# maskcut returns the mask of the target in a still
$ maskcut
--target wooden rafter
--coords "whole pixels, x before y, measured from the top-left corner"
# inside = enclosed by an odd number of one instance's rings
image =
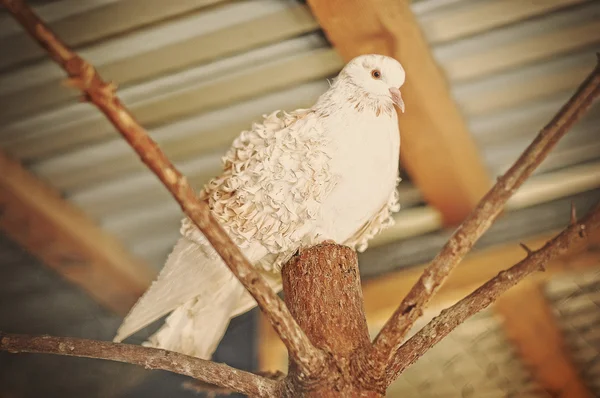
[[[406,104],[406,113],[400,117],[400,127],[402,136],[401,159],[412,179],[423,193],[426,200],[442,212],[445,222],[449,224],[460,222],[473,208],[490,186],[490,181],[485,168],[458,108],[451,95],[444,77],[433,57],[416,19],[410,9],[408,1],[382,0],[367,2],[359,0],[308,0],[309,5],[326,34],[345,61],[364,53],[378,53],[392,56],[402,62],[407,74],[407,80],[401,91]]]
[[[104,232],[80,210],[70,204],[56,191],[22,167],[20,163],[12,159],[0,151],[0,230],[61,275],[90,294],[96,301],[119,314],[124,315],[148,286],[155,274],[142,262],[128,253],[114,238]]]

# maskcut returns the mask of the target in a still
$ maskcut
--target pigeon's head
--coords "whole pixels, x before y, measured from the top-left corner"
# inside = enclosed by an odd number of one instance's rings
[[[403,112],[405,107],[400,91],[400,87],[405,83],[405,72],[401,64],[393,58],[376,54],[360,55],[352,60],[344,67],[339,77],[350,79],[353,84],[366,91],[368,94],[393,103]]]

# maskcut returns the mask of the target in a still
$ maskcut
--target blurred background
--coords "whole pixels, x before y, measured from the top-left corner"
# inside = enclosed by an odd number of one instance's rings
[[[403,139],[401,203],[396,225],[376,238],[367,251],[359,256],[370,329],[375,335],[425,265],[437,253],[455,227],[499,175],[507,169],[595,65],[600,45],[600,0],[422,0],[409,2],[411,12],[382,18],[376,11],[357,13],[356,0],[331,12],[323,1],[265,0],[30,0],[36,12],[107,79],[119,83],[118,95],[197,189],[220,171],[220,159],[234,138],[266,112],[310,107],[345,63],[348,53],[383,49],[405,64],[408,74]],[[0,11],[0,330],[16,333],[48,334],[111,340],[122,318],[162,266],[177,238],[181,214],[178,206],[96,108],[78,101],[78,93],[62,84],[65,75],[4,11]],[[590,235],[590,244],[550,264],[546,273],[533,277],[506,295],[496,305],[465,323],[409,370],[389,389],[389,397],[600,397],[600,232]],[[480,241],[476,250],[456,271],[417,327],[500,271],[525,257],[518,241],[537,248],[568,223],[571,202],[581,216],[600,199],[600,109],[597,103],[509,202],[506,212]],[[184,377],[104,361],[0,352],[0,398],[40,397],[176,397],[199,396],[181,388]],[[246,370],[286,370],[286,351],[255,310],[234,319],[214,359]],[[139,344],[158,324],[128,340]],[[323,33],[338,30],[335,48]],[[376,0],[381,9],[399,0]],[[344,25],[348,35],[338,34]]]

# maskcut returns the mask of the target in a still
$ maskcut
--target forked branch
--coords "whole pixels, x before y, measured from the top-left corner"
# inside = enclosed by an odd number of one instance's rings
[[[385,367],[390,365],[404,338],[431,299],[443,284],[451,272],[461,260],[472,248],[476,242],[489,228],[498,216],[508,200],[545,158],[556,144],[585,113],[600,94],[600,62],[570,99],[541,131],[510,169],[504,174],[481,200],[475,209],[458,228],[424,272],[375,339],[371,358],[373,366],[372,377],[377,380],[385,378]]]
[[[536,271],[541,270],[551,260],[567,252],[569,248],[585,238],[590,231],[600,228],[600,203],[580,222],[572,221],[568,227],[538,250],[527,253],[526,258],[507,270],[503,271],[454,305],[442,311],[440,315],[435,318],[402,345],[393,358],[392,362],[387,371],[387,385],[393,382],[405,369],[416,361],[429,349],[440,341],[468,318],[487,307],[497,299],[499,295],[518,283],[527,276]]]
[[[447,309],[401,346],[387,372],[385,383],[379,386],[371,384],[363,385],[362,373],[343,372],[352,382],[345,385],[336,384],[336,378],[344,378],[336,375],[327,380],[325,375],[318,375],[312,386],[318,393],[309,396],[318,396],[334,388],[345,388],[351,390],[357,386],[364,388],[365,396],[380,396],[376,391],[383,391],[402,372],[469,317],[490,305],[501,294],[535,271],[542,269],[547,262],[564,253],[594,230],[600,229],[600,204],[580,222],[573,222],[562,232],[540,249],[527,254],[526,258],[506,271],[502,272],[453,306]],[[70,338],[0,334],[0,351],[42,353],[103,359],[135,364],[151,369],[161,369],[193,377],[204,382],[253,396],[269,397],[296,396],[302,392],[303,385],[279,380],[273,380],[254,374],[237,370],[224,365],[167,351],[139,346]],[[309,249],[315,253],[311,259],[323,258],[323,267],[315,267],[309,259],[294,259],[287,269],[296,274],[306,274],[307,268],[314,272],[324,272],[331,276],[335,274],[358,284],[358,279],[351,276],[359,273],[346,272],[353,264],[340,257],[333,256],[333,268],[325,265],[331,260],[327,254],[329,247]],[[356,352],[363,339],[368,345],[368,334],[361,339],[361,328],[356,326],[356,322],[364,321],[364,315],[351,317],[344,322],[346,334],[350,333],[353,337],[347,343],[345,351]],[[323,331],[318,329],[323,318],[328,324],[328,318],[323,311],[319,311],[319,316],[303,315],[305,322],[311,322],[311,317],[322,320],[312,325],[314,333],[319,334]],[[359,301],[347,300],[351,295],[344,289],[340,289],[335,297],[346,303],[353,302],[359,305]],[[348,336],[324,335],[321,340],[341,341]],[[295,282],[311,276],[310,271],[307,276],[297,276],[290,280]],[[343,307],[344,311],[334,315],[339,317],[347,314],[349,307]],[[332,250],[351,250],[334,244]],[[298,306],[305,305],[301,297],[297,297]],[[299,287],[304,289],[311,285],[299,283]],[[322,330],[331,331],[332,322]],[[318,305],[330,305],[315,299]],[[358,313],[362,315],[362,308],[357,308]],[[322,288],[327,288],[322,284],[316,284]],[[343,361],[341,367],[349,365]]]
[[[325,364],[325,353],[315,348],[293,318],[284,303],[251,265],[239,249],[212,215],[207,204],[199,200],[185,177],[179,172],[121,102],[115,93],[116,85],[103,81],[92,65],[88,63],[67,47],[22,0],[0,0],[29,33],[69,75],[69,84],[78,88],[84,93],[84,98],[97,106],[138,154],[143,162],[154,172],[178,202],[184,212],[203,233],[230,269],[255,299],[261,309],[266,315],[287,348],[291,358],[298,364],[298,368],[305,374],[313,374],[323,371]]]

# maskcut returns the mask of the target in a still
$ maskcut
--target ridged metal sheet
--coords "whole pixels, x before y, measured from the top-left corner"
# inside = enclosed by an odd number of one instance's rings
[[[290,0],[153,2],[148,12],[139,13],[140,0],[89,0],[76,3],[60,0],[37,7],[43,17],[86,58],[93,62],[104,76],[120,83],[119,95],[197,188],[219,171],[221,155],[236,135],[267,111],[309,106],[327,87],[326,78],[334,76],[344,63],[330,46],[305,4]],[[546,122],[594,65],[594,51],[600,49],[600,2],[579,0],[553,0],[525,3],[500,0],[424,0],[413,3],[413,10],[418,17],[492,175],[498,175],[510,165],[541,126]],[[20,32],[8,16],[1,15],[0,50],[11,55],[0,60],[0,100],[5,105],[0,112],[0,146],[25,162],[32,171],[62,191],[66,198],[86,210],[99,224],[122,239],[128,247],[159,268],[177,236],[180,213],[175,203],[95,108],[75,101],[76,92],[59,85],[64,75],[42,52],[28,44],[29,37]],[[600,158],[600,144],[597,138],[600,113],[597,106],[585,121],[579,124],[542,166],[541,174]],[[405,212],[422,201],[417,190],[406,180],[401,189]],[[415,220],[424,223],[413,233],[420,234],[439,226],[435,215],[415,212]],[[396,236],[388,235],[386,243],[405,236],[399,230]]]
[[[504,334],[500,320],[490,311],[484,311],[459,326],[443,340],[431,349],[416,363],[405,371],[399,379],[391,385],[387,392],[386,397],[457,398],[484,398],[519,397],[542,398],[551,397],[534,380],[531,374],[521,361]],[[425,319],[420,321],[415,330],[424,325]]]
[[[574,273],[556,278],[548,283],[545,290],[547,298],[551,301],[557,321],[560,325],[571,357],[584,381],[594,396],[600,396],[600,261],[596,267],[586,272]]]

